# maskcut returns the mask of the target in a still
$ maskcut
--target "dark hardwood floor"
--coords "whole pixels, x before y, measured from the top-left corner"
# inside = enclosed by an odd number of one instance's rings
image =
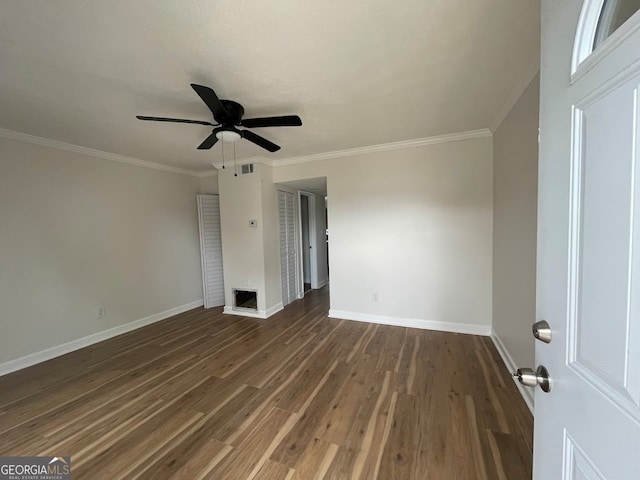
[[[483,480],[531,479],[532,418],[489,338],[369,324],[327,318],[328,296],[325,290],[312,292],[266,321],[223,315],[220,309],[197,309],[36,366],[0,378],[0,456],[36,455],[71,456],[72,479],[165,479],[276,480],[280,479]]]

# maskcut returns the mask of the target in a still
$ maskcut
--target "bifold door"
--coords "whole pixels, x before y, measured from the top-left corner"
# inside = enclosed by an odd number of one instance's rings
[[[219,200],[219,195],[197,195],[200,237],[204,302],[205,308],[224,305],[224,288],[221,235]]]

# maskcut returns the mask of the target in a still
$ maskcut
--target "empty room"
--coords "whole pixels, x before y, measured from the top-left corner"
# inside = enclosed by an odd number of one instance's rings
[[[635,178],[639,174],[640,0],[517,0],[193,1],[0,0],[0,479],[437,480],[499,480],[640,479],[640,322],[634,244],[637,237]]]

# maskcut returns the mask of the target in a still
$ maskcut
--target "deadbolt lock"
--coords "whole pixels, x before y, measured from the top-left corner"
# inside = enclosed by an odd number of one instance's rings
[[[533,324],[532,328],[532,332],[535,338],[545,343],[550,343],[552,338],[552,332],[549,323],[544,320],[542,320]]]

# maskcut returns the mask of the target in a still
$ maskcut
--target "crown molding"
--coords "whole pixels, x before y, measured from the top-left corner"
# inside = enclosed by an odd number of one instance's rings
[[[90,148],[49,139],[10,130],[0,128],[0,137],[22,142],[85,155],[93,157],[131,165],[159,170],[182,175],[193,176],[199,176],[199,172],[179,168],[139,159],[120,155]]]
[[[310,155],[270,161],[269,164],[273,167],[284,166],[319,161],[330,159],[348,157],[366,154],[405,149],[437,144],[448,143],[479,138],[490,137],[493,133],[487,128],[475,130],[455,133],[402,141],[374,145]]]
[[[540,54],[538,52],[533,60],[524,72],[524,73],[501,107],[489,128],[489,129],[494,134],[501,125],[524,92],[533,80],[540,70]]]
[[[439,144],[493,136],[491,129],[481,129],[381,144],[322,153],[274,160],[261,156],[254,156],[238,160],[237,165],[249,163],[258,163],[273,167],[278,167],[352,156]],[[0,128],[0,137],[16,140],[23,142],[86,155],[107,160],[184,175],[200,178],[215,176],[222,167],[222,162],[212,163],[214,169],[203,171],[196,171],[188,170],[130,157],[120,155],[49,139]]]

